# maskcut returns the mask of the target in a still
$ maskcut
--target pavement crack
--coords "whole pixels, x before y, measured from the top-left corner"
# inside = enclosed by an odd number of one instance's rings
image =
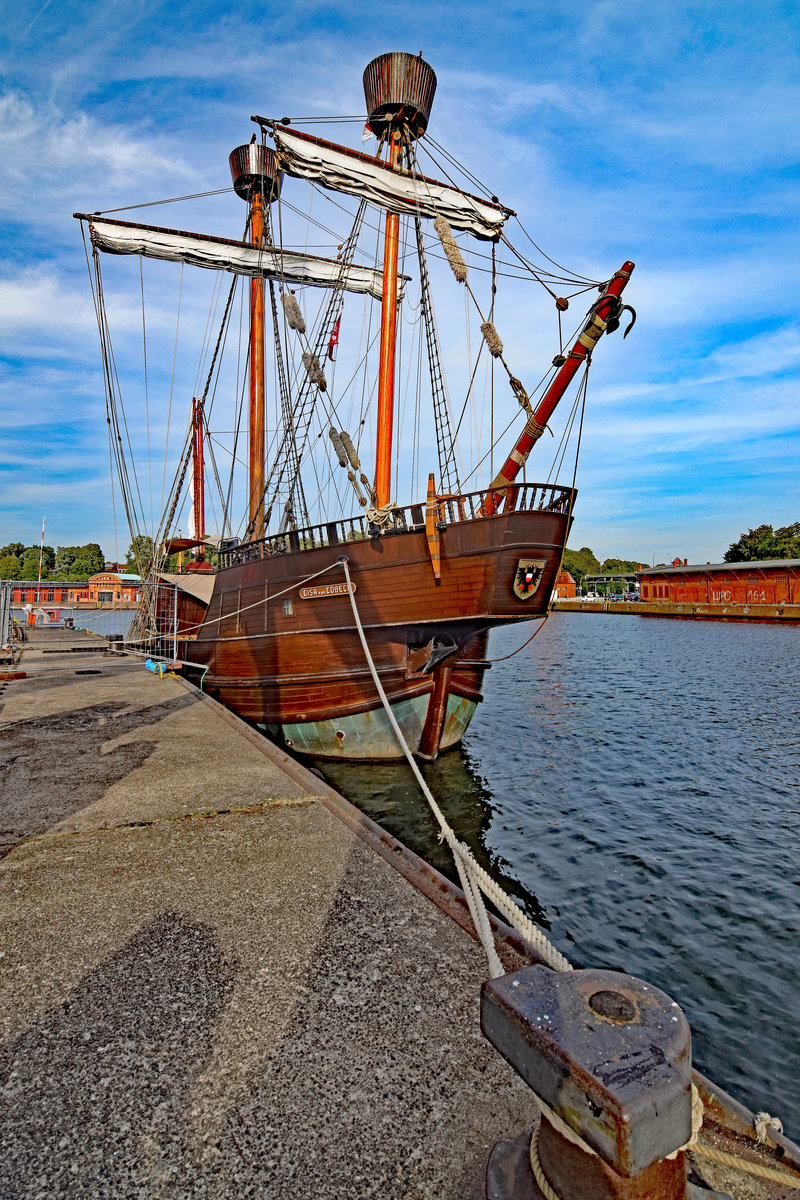
[[[259,803],[242,806],[230,806],[225,808],[196,810],[190,813],[175,814],[154,818],[146,818],[59,833],[40,835],[21,839],[0,845],[0,859],[15,849],[25,846],[44,845],[51,845],[58,842],[94,834],[108,834],[119,831],[173,823],[213,819],[228,815],[247,816],[278,808],[308,807],[319,803],[319,798],[311,796],[301,796],[285,798],[269,799]]]

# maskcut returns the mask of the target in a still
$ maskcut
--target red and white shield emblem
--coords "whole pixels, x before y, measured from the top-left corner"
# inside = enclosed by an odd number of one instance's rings
[[[546,560],[518,560],[512,587],[514,594],[523,601],[532,597],[538,589],[546,564]]]

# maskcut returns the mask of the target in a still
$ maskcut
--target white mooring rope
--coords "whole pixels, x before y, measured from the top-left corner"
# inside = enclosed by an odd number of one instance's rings
[[[430,791],[396,720],[378,675],[365,635],[352,588],[347,558],[343,555],[340,560],[346,575],[349,597],[356,625],[367,662],[383,706],[399,744],[441,829],[441,839],[445,841],[453,854],[474,924],[488,958],[491,978],[496,978],[504,973],[496,949],[482,894],[491,900],[503,915],[549,966],[558,971],[565,972],[573,969],[568,960],[554,947],[540,930],[477,862],[468,846],[459,840]]]

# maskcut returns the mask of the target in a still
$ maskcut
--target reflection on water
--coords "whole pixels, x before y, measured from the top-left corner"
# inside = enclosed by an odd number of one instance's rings
[[[800,741],[796,684],[800,670],[800,628],[764,625],[743,626],[599,614],[556,613],[529,647],[487,673],[486,693],[463,747],[424,769],[429,786],[459,833],[576,965],[616,967],[651,980],[678,999],[692,1023],[696,1064],[750,1106],[780,1115],[790,1136],[799,1136],[800,1064],[795,1032],[800,1021]],[[423,856],[453,875],[407,766],[324,766],[332,784]],[[489,656],[500,657],[525,641],[525,631],[511,629],[493,633]]]
[[[407,763],[340,763],[319,760],[315,763],[331,786],[357,804],[360,809],[457,884],[458,878],[450,850],[438,839],[439,827]],[[509,871],[508,864],[499,853],[487,850],[486,836],[493,814],[491,794],[467,752],[462,748],[449,752],[433,763],[419,763],[424,778],[449,823],[461,839],[471,847],[479,863],[496,878],[531,917],[545,928],[550,928],[547,915],[535,896]]]

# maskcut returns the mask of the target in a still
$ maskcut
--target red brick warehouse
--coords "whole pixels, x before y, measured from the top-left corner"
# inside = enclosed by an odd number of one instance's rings
[[[800,604],[800,559],[792,559],[698,565],[676,559],[671,566],[646,569],[639,572],[641,600],[653,602],[750,605],[757,604]]]

